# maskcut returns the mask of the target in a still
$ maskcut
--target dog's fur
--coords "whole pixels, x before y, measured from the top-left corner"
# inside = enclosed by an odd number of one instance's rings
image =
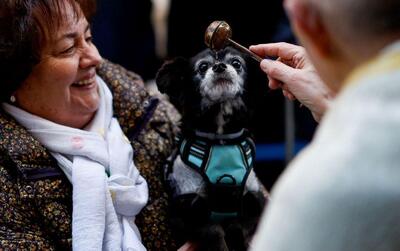
[[[182,114],[181,128],[183,137],[189,137],[197,131],[218,135],[235,133],[246,127],[249,119],[248,114],[246,84],[247,71],[245,57],[235,49],[229,48],[216,52],[207,49],[189,60],[178,58],[165,63],[159,71],[156,80],[159,91],[167,94],[171,102]],[[218,223],[210,221],[207,200],[209,196],[205,182],[202,176],[189,167],[185,165],[178,155],[173,164],[172,172],[168,178],[173,184],[175,193],[178,189],[180,196],[174,199],[172,209],[174,229],[181,241],[191,241],[196,243],[198,250],[246,250],[248,246],[265,203],[264,190],[252,170],[245,184],[242,206],[242,211],[239,217]]]

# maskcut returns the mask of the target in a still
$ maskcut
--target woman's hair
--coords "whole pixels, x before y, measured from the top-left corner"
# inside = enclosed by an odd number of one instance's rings
[[[31,72],[34,66],[40,62],[41,51],[43,47],[52,34],[62,25],[66,18],[64,13],[67,6],[71,6],[77,21],[83,13],[88,19],[94,14],[95,8],[95,0],[0,0],[0,101],[6,101],[18,88]]]

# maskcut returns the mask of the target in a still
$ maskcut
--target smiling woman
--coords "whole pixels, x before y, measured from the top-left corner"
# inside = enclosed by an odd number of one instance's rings
[[[43,45],[40,49],[40,61],[32,70],[31,74],[26,78],[20,88],[15,92],[16,104],[21,108],[31,113],[57,123],[68,126],[78,128],[83,128],[92,118],[98,108],[99,102],[99,95],[97,90],[96,73],[96,68],[102,60],[96,48],[92,43],[89,25],[83,14],[80,10],[76,10],[75,4],[67,4],[63,9],[59,9],[60,15],[64,18],[59,21],[53,21],[53,26],[40,28],[44,31],[43,41]],[[37,11],[39,23],[44,23],[42,15],[43,11]]]
[[[90,8],[94,1],[83,1],[82,9],[78,0],[7,0],[0,3],[0,73],[2,78],[0,88],[0,161],[0,249],[47,250],[61,249],[92,250],[174,250],[174,245],[167,223],[167,196],[162,183],[162,167],[171,151],[177,129],[175,125],[178,115],[171,105],[147,94],[140,76],[102,59],[92,40],[90,26],[86,18],[94,11]]]

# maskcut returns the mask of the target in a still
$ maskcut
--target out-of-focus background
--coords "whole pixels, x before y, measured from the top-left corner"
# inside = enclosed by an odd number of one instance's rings
[[[208,25],[214,20],[224,20],[229,23],[233,31],[233,39],[246,47],[253,44],[282,41],[296,43],[282,7],[282,0],[184,0],[97,0],[97,12],[93,19],[92,30],[94,41],[102,56],[131,70],[141,75],[150,91],[155,92],[154,78],[157,70],[166,59],[178,56],[191,57],[206,47],[204,43],[204,33]],[[258,88],[254,100],[256,105],[254,109],[254,118],[251,122],[251,130],[255,136],[257,155],[255,166],[256,173],[267,188],[270,189],[287,164],[310,140],[314,132],[316,125],[309,111],[305,108],[300,107],[299,103],[285,100],[280,91],[270,91],[267,86],[267,77],[260,70],[256,62],[250,64],[249,77],[252,85]]]

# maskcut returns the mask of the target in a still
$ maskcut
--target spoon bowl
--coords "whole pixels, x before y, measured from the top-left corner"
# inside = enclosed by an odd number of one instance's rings
[[[232,30],[228,23],[224,21],[213,21],[207,28],[205,34],[205,44],[211,49],[217,51],[222,49],[229,45],[235,48],[244,53],[250,55],[254,59],[259,62],[263,59],[257,55],[249,50],[245,47],[239,44],[231,39],[232,35]]]

